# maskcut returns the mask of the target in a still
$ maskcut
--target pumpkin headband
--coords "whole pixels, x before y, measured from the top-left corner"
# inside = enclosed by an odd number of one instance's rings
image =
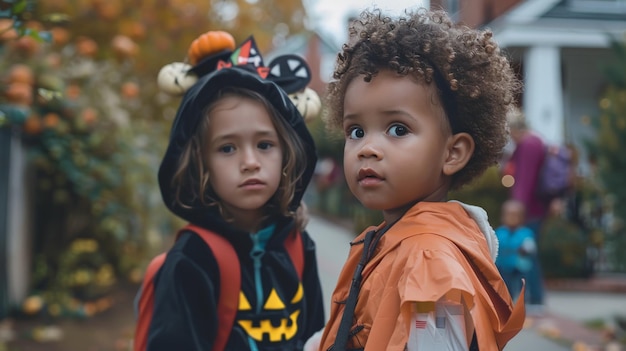
[[[290,54],[282,55],[275,58],[266,67],[253,36],[248,37],[240,46],[236,48],[234,39],[228,32],[220,31],[210,31],[201,35],[192,42],[187,53],[187,62],[176,62],[164,66],[159,73],[157,80],[159,88],[163,91],[172,95],[182,95],[201,77],[222,69],[235,66],[246,69],[259,75],[262,79],[274,82],[286,92],[306,120],[313,118],[318,115],[321,109],[321,102],[316,92],[306,87],[311,82],[311,71],[305,60],[301,56]]]
[[[260,77],[274,82],[289,94],[304,89],[311,79],[311,72],[309,66],[303,58],[297,55],[282,55],[276,58],[266,67],[253,36],[245,40],[238,48],[234,48],[234,40],[227,32],[219,31],[210,31],[200,36],[191,43],[187,58],[189,63],[177,62],[164,66],[159,73],[158,82],[160,89],[173,95],[182,95],[197,79],[214,71],[233,66],[243,67],[256,72]]]

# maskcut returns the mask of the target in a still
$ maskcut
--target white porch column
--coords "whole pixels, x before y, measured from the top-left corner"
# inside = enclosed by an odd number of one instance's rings
[[[563,143],[564,137],[563,94],[561,68],[560,48],[555,46],[535,46],[528,48],[525,53],[523,62],[524,72],[524,91],[523,106],[530,128],[540,134],[549,143]]]
[[[28,185],[27,176],[26,151],[19,136],[14,134],[11,141],[11,151],[9,173],[8,208],[8,297],[11,304],[19,304],[27,296],[31,275],[31,267],[30,228],[28,224],[29,200]]]

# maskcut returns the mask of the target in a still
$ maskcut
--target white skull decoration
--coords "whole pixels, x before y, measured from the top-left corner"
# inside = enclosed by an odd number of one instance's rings
[[[307,123],[311,121],[319,115],[322,106],[320,98],[318,94],[313,90],[307,87],[303,90],[293,93],[289,94],[289,97]]]
[[[199,78],[194,73],[189,70],[193,67],[188,64],[181,62],[175,62],[165,65],[159,72],[157,78],[158,87],[163,91],[169,94],[176,95],[181,95],[191,87]]]

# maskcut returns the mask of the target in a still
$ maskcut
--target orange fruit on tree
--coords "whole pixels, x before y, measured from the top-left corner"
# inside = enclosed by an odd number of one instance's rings
[[[62,57],[59,53],[53,52],[46,55],[45,60],[46,64],[51,68],[60,68],[62,63]]]
[[[9,73],[7,78],[9,83],[24,83],[32,86],[34,83],[34,77],[33,70],[28,66],[24,64],[16,64],[10,67]]]
[[[67,98],[73,100],[77,99],[80,95],[81,93],[81,89],[79,85],[75,84],[69,84],[66,88],[65,94]]]
[[[22,303],[22,310],[27,314],[32,315],[38,313],[43,307],[45,303],[44,299],[40,296],[36,295],[32,295],[25,299]]]
[[[109,0],[109,1],[96,2],[94,7],[96,11],[100,18],[107,20],[113,20],[119,17],[122,11],[122,7],[121,3]]]
[[[81,113],[80,117],[85,124],[90,125],[91,125],[97,121],[98,115],[97,111],[93,108],[89,107],[86,107]]]
[[[94,57],[98,50],[98,45],[93,39],[83,36],[76,39],[76,49],[79,55],[87,57]]]
[[[37,53],[40,49],[41,45],[35,38],[28,36],[23,36],[11,42],[13,48],[18,52],[25,56],[30,57]]]
[[[34,115],[29,116],[24,122],[22,128],[24,133],[25,133],[32,136],[35,135],[40,134],[43,129],[42,122],[38,115],[32,114]]]
[[[27,20],[26,27],[28,28],[37,31],[42,31],[44,30],[44,26],[43,25],[40,21],[34,20],[29,20],[28,22]]]
[[[120,33],[129,37],[135,40],[140,40],[146,38],[146,28],[144,24],[138,21],[134,20],[124,20],[120,25]]]
[[[132,82],[126,82],[122,85],[121,90],[121,94],[124,98],[131,99],[138,97],[140,92],[138,83]]]
[[[59,125],[60,119],[59,115],[55,113],[47,113],[43,118],[43,124],[44,128],[51,129],[55,128]]]
[[[18,105],[27,106],[32,104],[33,100],[33,88],[31,84],[20,82],[13,82],[8,85],[5,91],[5,95],[8,101],[13,104]]]
[[[2,42],[16,39],[18,38],[18,34],[14,27],[13,28],[14,21],[11,19],[3,18],[1,19],[0,20],[0,42]]]
[[[134,57],[138,53],[139,49],[138,45],[129,37],[124,35],[117,35],[112,39],[111,44],[113,50],[119,59]]]
[[[53,39],[53,43],[58,46],[62,46],[68,43],[70,36],[70,32],[65,28],[57,26],[51,28],[52,37]]]

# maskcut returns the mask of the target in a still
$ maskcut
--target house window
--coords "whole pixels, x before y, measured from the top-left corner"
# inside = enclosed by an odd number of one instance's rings
[[[451,15],[457,14],[460,10],[460,0],[444,0],[445,8],[447,12]]]
[[[601,13],[626,13],[626,0],[569,0],[568,5],[569,9],[576,12]]]

